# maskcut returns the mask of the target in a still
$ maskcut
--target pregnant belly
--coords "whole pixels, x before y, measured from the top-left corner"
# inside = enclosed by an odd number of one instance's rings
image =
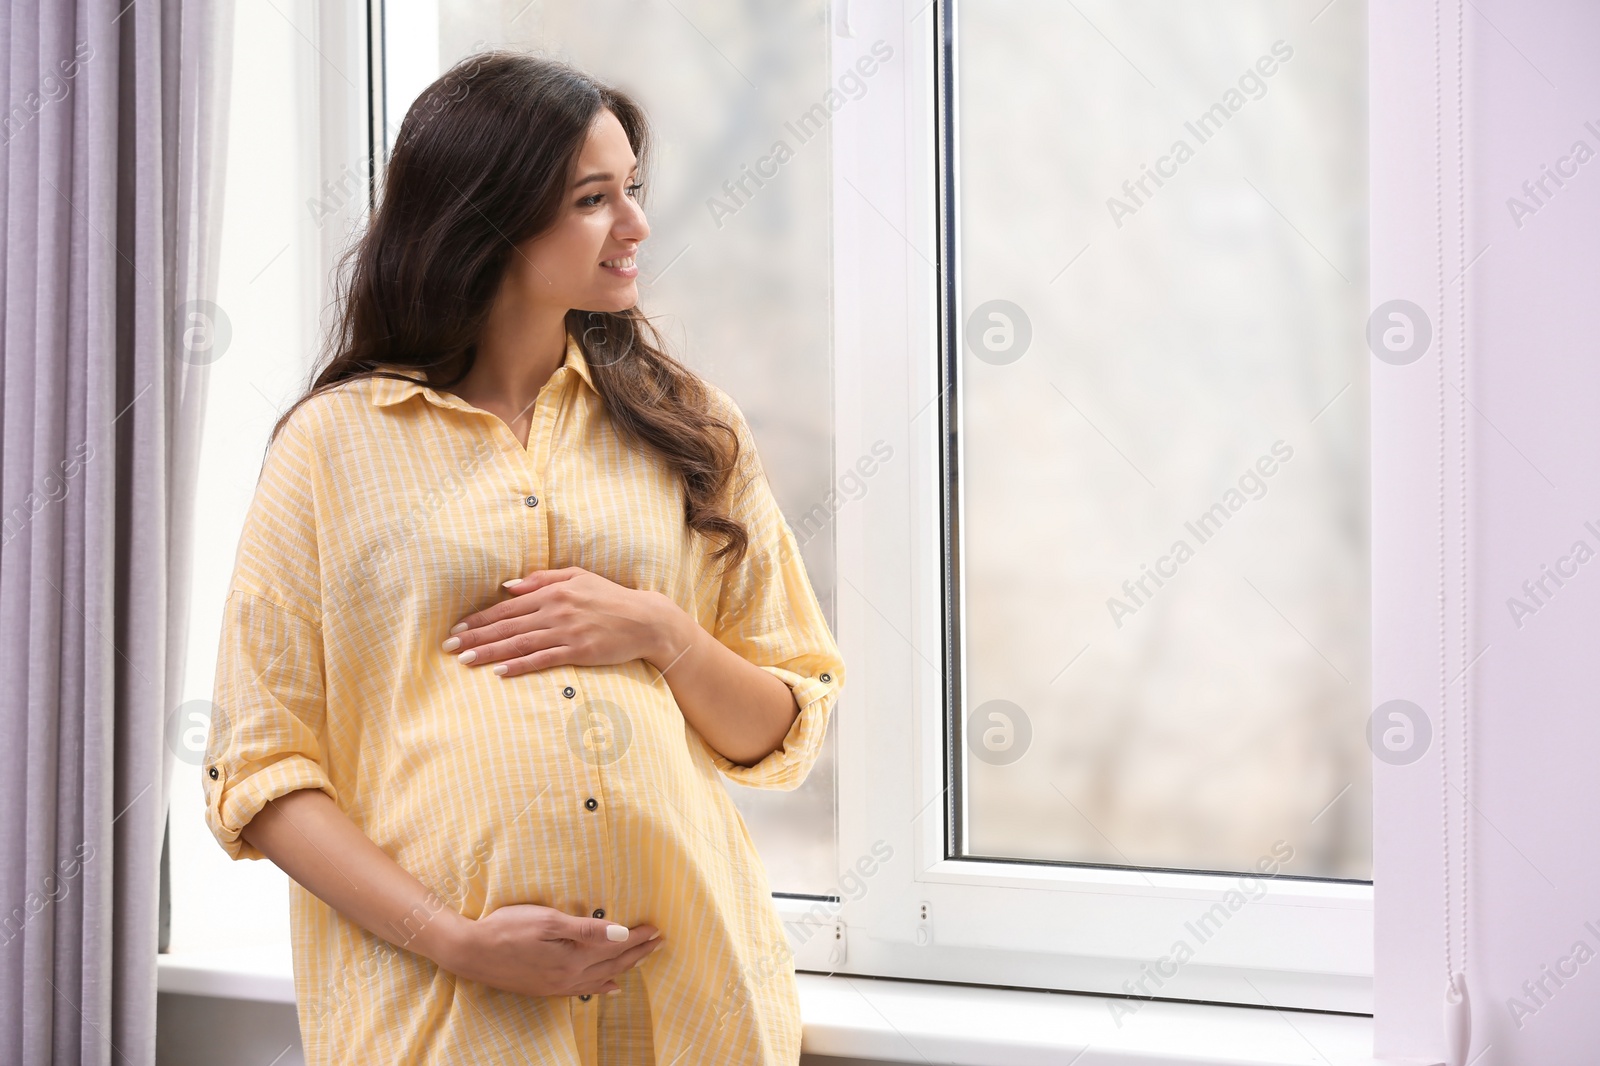
[[[472,917],[509,902],[534,902],[584,914],[606,880],[644,875],[645,868],[682,869],[692,853],[719,852],[717,864],[742,851],[743,834],[727,820],[714,767],[655,669],[638,660],[609,666],[564,666],[510,678],[450,661],[445,667],[473,675],[447,686],[422,684],[394,727],[382,773],[368,776],[374,787],[362,790],[369,834],[451,908]],[[704,841],[705,847],[687,847],[686,833]]]

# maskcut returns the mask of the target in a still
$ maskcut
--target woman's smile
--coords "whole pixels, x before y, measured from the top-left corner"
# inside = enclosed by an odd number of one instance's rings
[[[601,267],[616,276],[628,279],[636,277],[638,273],[635,254],[631,252],[625,255],[606,260],[601,263]]]

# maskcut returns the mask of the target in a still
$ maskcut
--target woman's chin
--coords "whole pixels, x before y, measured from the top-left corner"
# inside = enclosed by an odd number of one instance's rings
[[[638,302],[638,293],[637,286],[631,279],[624,285],[619,287],[614,291],[598,297],[575,308],[575,310],[593,312],[619,313],[635,307]]]

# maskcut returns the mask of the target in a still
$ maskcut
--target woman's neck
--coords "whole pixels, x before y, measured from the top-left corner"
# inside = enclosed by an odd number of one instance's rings
[[[532,306],[503,294],[495,303],[478,340],[473,368],[454,391],[469,403],[486,410],[524,412],[531,408],[544,384],[564,361],[567,339],[564,310]]]

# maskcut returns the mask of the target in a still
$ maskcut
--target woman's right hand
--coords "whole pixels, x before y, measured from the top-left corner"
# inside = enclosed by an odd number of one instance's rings
[[[531,904],[514,904],[498,908],[477,919],[462,918],[451,940],[453,947],[440,965],[458,976],[528,996],[568,996],[605,993],[620,987],[614,979],[659,948],[663,942],[653,924],[633,926],[625,940],[613,941],[607,937],[607,927],[624,928],[605,919],[573,916],[552,908]]]

